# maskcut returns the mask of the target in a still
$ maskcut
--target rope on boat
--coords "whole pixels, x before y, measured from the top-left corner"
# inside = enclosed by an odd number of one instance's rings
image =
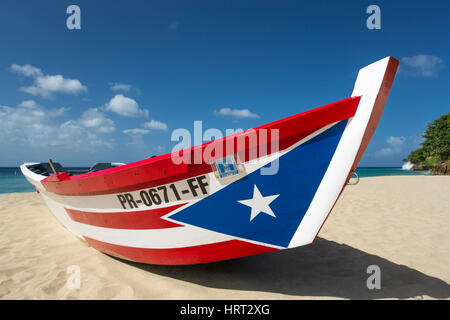
[[[353,170],[352,175],[347,183],[349,185],[357,185],[359,182],[359,178],[358,174],[354,171]],[[352,182],[350,182],[352,177],[354,176],[356,177],[356,181]]]

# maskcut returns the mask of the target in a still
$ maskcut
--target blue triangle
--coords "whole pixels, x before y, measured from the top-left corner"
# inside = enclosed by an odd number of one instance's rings
[[[193,205],[169,217],[177,221],[237,237],[283,247],[287,247],[308,208],[333,156],[347,122],[344,120],[317,136],[279,158],[279,169],[276,175],[261,175],[259,170],[252,173]],[[276,217],[261,213],[250,222],[251,208],[238,202],[239,201],[253,198],[254,185],[256,185],[263,196],[280,195],[269,205]]]

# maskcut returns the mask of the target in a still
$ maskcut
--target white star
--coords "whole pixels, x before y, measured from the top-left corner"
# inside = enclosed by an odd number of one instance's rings
[[[252,199],[242,200],[238,201],[238,202],[247,206],[251,207],[251,211],[250,222],[261,212],[265,213],[276,218],[276,217],[269,205],[273,201],[279,196],[279,194],[270,196],[263,197],[260,192],[256,185],[254,185],[253,197]]]

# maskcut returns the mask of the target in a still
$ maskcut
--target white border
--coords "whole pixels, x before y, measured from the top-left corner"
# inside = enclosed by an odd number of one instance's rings
[[[358,107],[354,116],[349,122],[343,134],[326,172],[305,215],[295,233],[289,244],[289,248],[305,245],[310,243],[314,240],[324,221],[327,217],[338,197],[354,162],[359,149],[371,115],[386,72],[390,57],[386,57],[360,70],[355,85],[352,96],[362,96]]]

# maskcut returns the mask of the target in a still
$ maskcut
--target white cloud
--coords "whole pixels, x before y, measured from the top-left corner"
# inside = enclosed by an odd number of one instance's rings
[[[132,86],[132,85],[127,84],[123,83],[110,83],[110,86],[111,90],[116,91],[122,91],[129,92],[131,90]]]
[[[48,114],[46,115],[49,117],[60,117],[66,115],[70,108],[65,107],[61,107],[57,109],[47,110]],[[36,108],[42,108],[42,106],[37,103],[33,100],[23,100],[18,106],[18,107],[31,109]]]
[[[397,137],[393,136],[390,136],[387,140],[387,144],[396,149],[403,147],[404,143],[405,145],[406,138],[402,136]]]
[[[86,149],[91,152],[98,151],[94,149],[111,149],[114,147],[115,143],[114,139],[110,138],[105,138],[99,130],[95,130],[95,128],[91,128],[80,125],[80,121],[74,120],[76,121],[68,121],[60,125],[58,129],[58,146],[67,149],[71,151],[75,150]]]
[[[59,117],[63,116],[67,115],[67,114],[70,109],[71,108],[65,107],[61,107],[57,109],[52,111],[52,114],[48,116]]]
[[[82,116],[79,121],[81,125],[87,128],[91,128],[95,130],[100,133],[111,133],[115,131],[115,124],[113,120],[109,119],[101,112],[96,108],[90,108],[84,112]]]
[[[136,128],[134,129],[128,129],[123,131],[124,134],[126,134],[131,137],[131,140],[130,145],[141,148],[145,148],[146,147],[143,141],[143,137],[144,135],[149,133],[151,131],[149,130],[148,130]]]
[[[60,75],[55,75],[53,76],[48,75],[44,76],[40,76],[35,79],[34,85],[26,87],[21,87],[20,90],[27,93],[45,98],[50,97],[52,93],[78,94],[82,93],[87,92],[87,87],[81,84],[80,80],[72,79],[67,79]]]
[[[437,76],[439,72],[443,67],[444,63],[442,59],[436,56],[431,55],[419,54],[419,55],[408,57],[403,57],[401,60],[401,67],[403,71],[407,74],[412,76],[433,77]]]
[[[30,94],[34,96],[40,96],[43,98],[49,98],[50,96],[50,94],[49,93],[39,89],[38,87],[34,86],[29,86],[27,87],[20,87],[19,90],[26,93]]]
[[[75,79],[64,78],[62,75],[44,75],[41,70],[28,64],[23,66],[15,64],[10,66],[10,71],[34,78],[34,85],[22,87],[19,90],[35,96],[39,96],[43,98],[49,98],[53,93],[76,94],[87,92],[87,87],[82,84],[79,80]]]
[[[164,123],[159,121],[154,120],[150,120],[152,121],[146,122],[144,123],[144,127],[149,129],[156,130],[166,131],[168,130],[168,126]]]
[[[43,75],[40,69],[35,67],[28,64],[22,66],[15,64],[14,64],[10,66],[10,70],[13,72],[26,76],[33,76],[31,77],[37,76],[41,76]]]
[[[80,81],[75,79],[66,79],[61,75],[48,76],[38,77],[36,81],[38,88],[41,88],[46,91],[53,92],[60,92],[64,93],[77,94],[81,92],[87,91],[86,87],[82,85]]]
[[[110,89],[113,91],[121,91],[129,93],[129,92],[133,90],[136,94],[140,95],[141,92],[140,89],[133,86],[129,84],[123,83],[115,83],[111,82],[110,84],[109,82]]]
[[[120,115],[128,117],[148,117],[148,110],[140,109],[138,104],[134,99],[127,97],[121,94],[118,94],[111,99],[105,106],[104,109],[107,111],[111,111]]]
[[[23,102],[16,108],[4,106],[0,106],[0,145],[11,145],[22,146],[26,148],[38,148],[57,147],[68,151],[97,148],[111,148],[114,144],[114,140],[102,137],[106,133],[110,133],[115,130],[113,121],[108,119],[96,109],[88,109],[78,120],[70,120],[61,124],[57,121],[57,117],[65,113],[69,109],[64,107],[57,109],[48,109],[36,104],[30,107],[32,104],[29,99],[28,102]]]
[[[34,108],[40,106],[33,100],[25,100],[21,102],[18,106],[21,107],[30,108]]]
[[[219,109],[221,110],[216,110],[214,111],[214,115],[219,116],[230,116],[236,118],[259,118],[259,115],[253,113],[248,109],[239,109],[223,108]]]
[[[406,138],[402,136],[397,137],[393,136],[391,136],[385,141],[388,145],[388,147],[383,148],[375,152],[376,157],[388,157],[402,152],[404,148],[406,140]]]
[[[142,129],[136,128],[134,129],[129,129],[123,130],[124,135],[125,134],[132,135],[144,135],[149,133],[151,131],[149,130]]]

